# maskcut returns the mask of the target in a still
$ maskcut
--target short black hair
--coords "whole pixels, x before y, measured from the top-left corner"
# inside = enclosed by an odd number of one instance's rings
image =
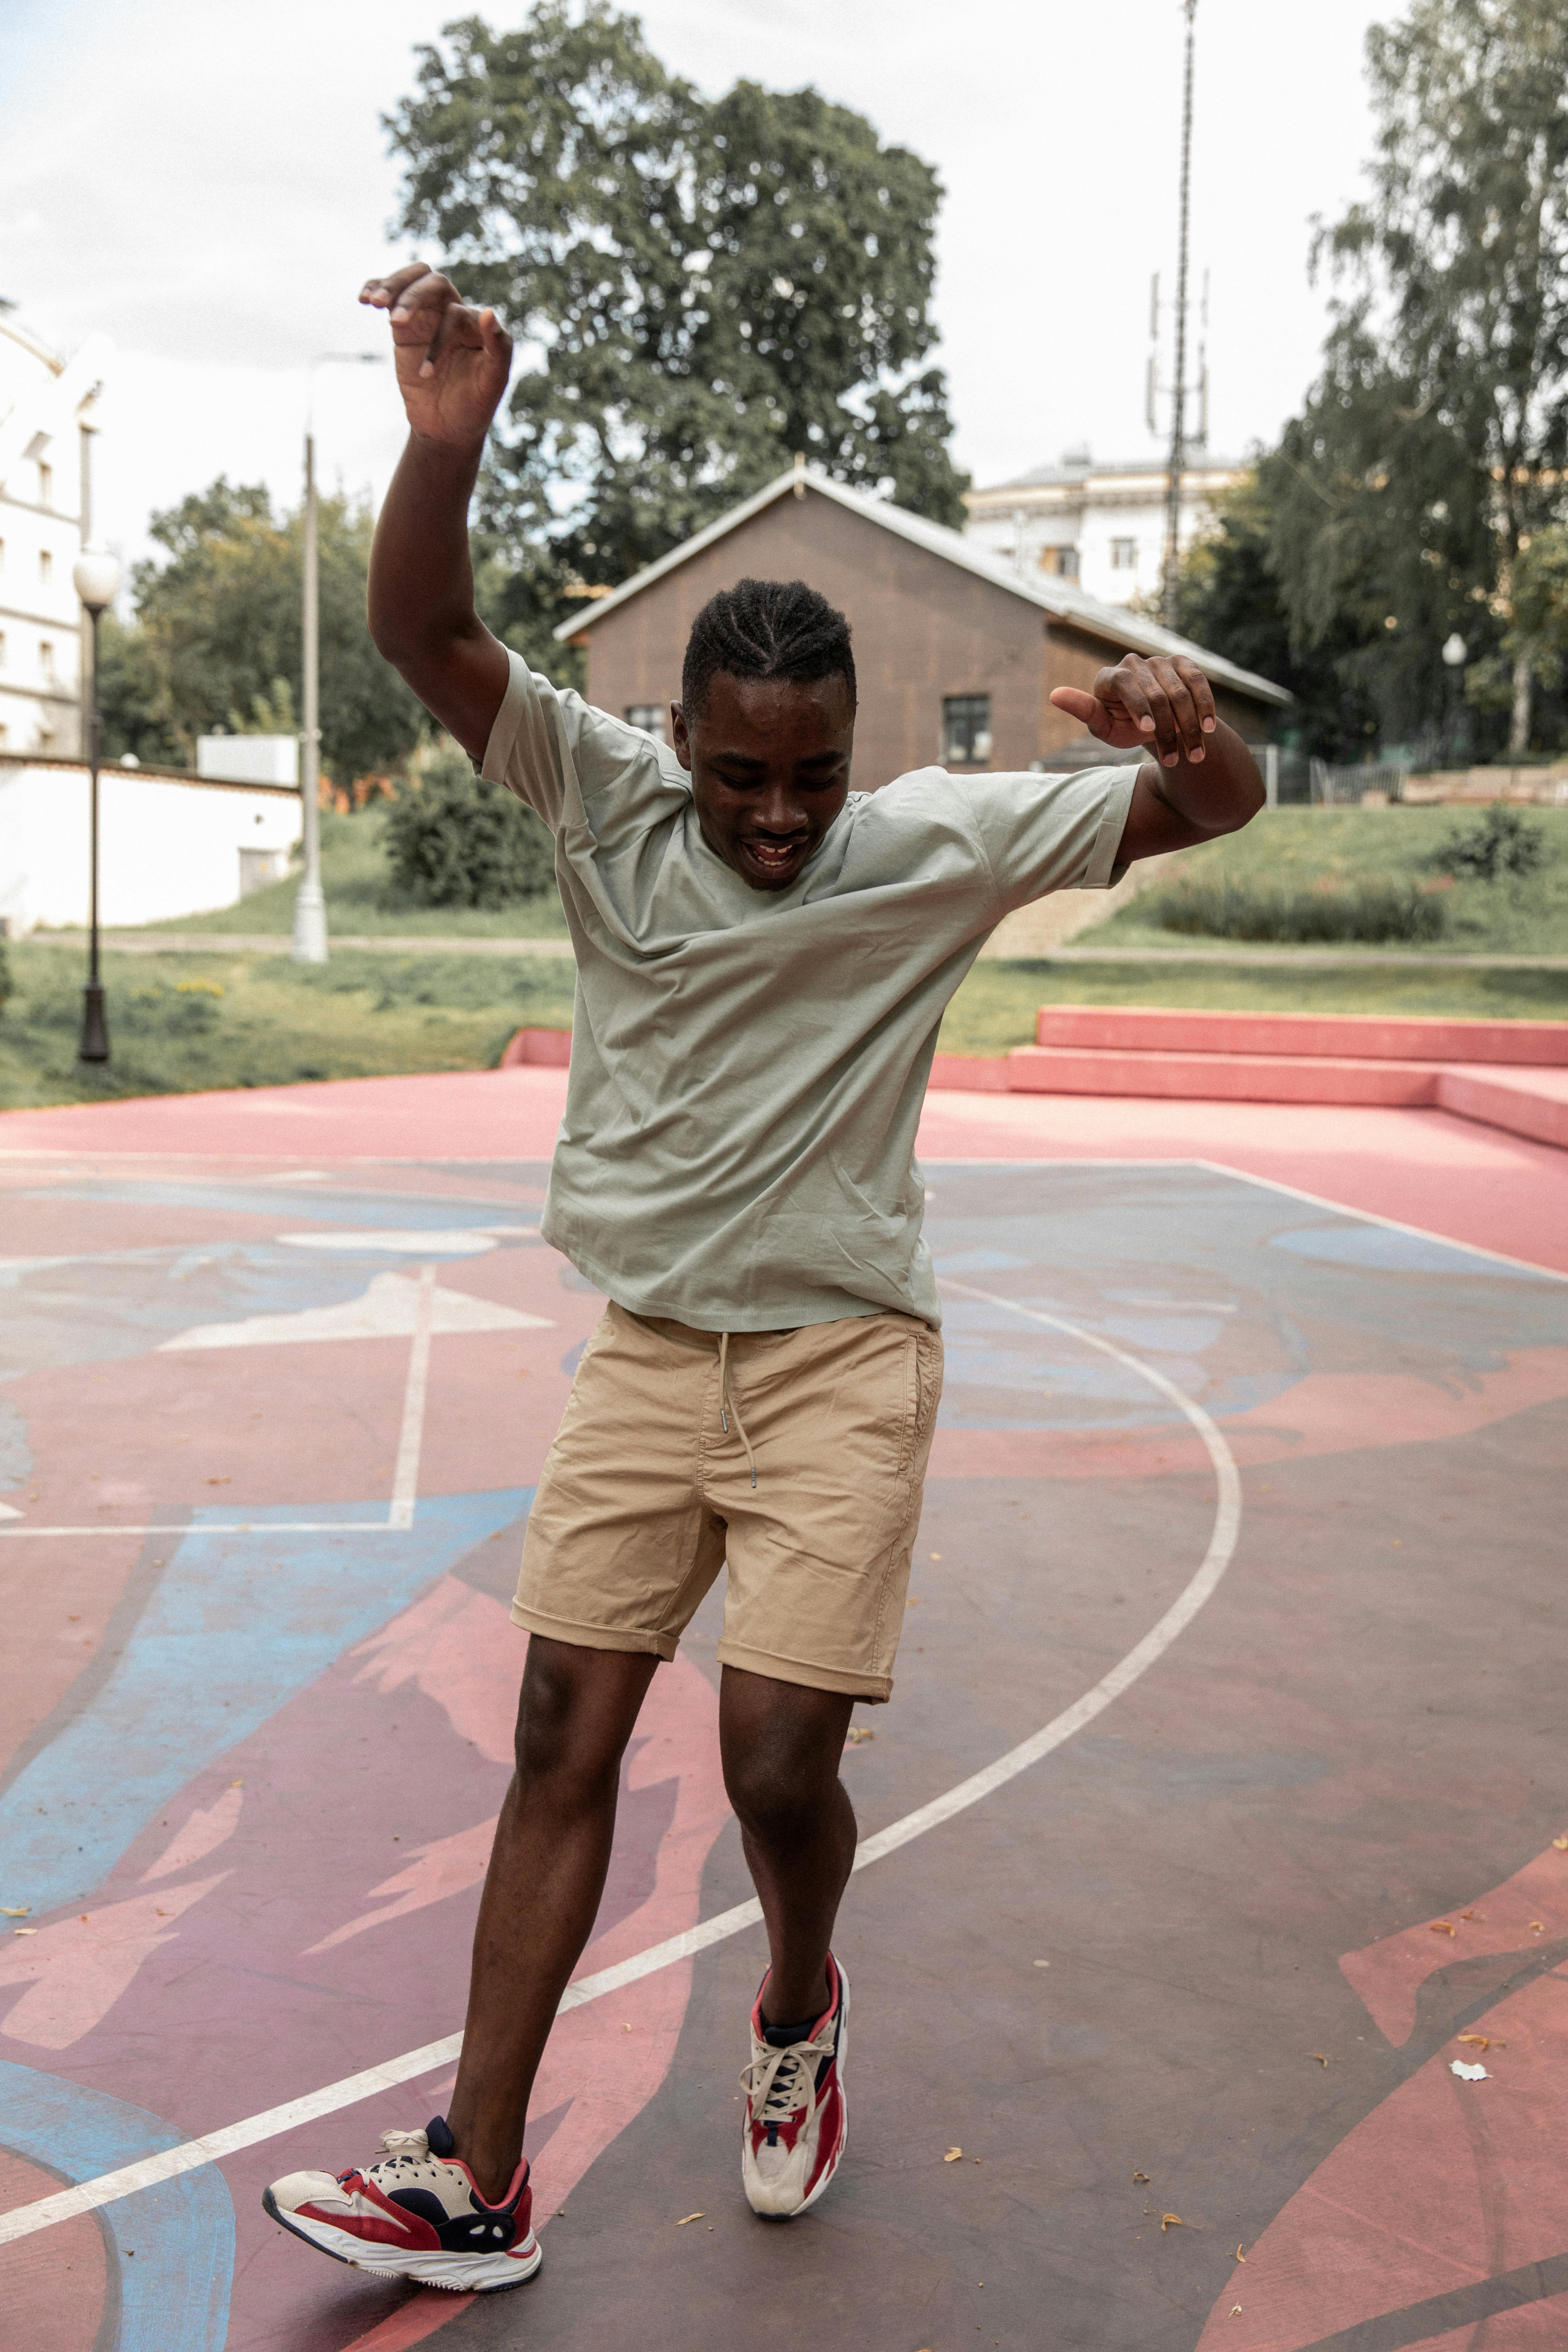
[[[710,678],[719,671],[737,677],[811,682],[838,675],[846,680],[852,708],[857,702],[857,684],[849,624],[844,614],[803,581],[780,582],[746,578],[712,597],[695,618],[684,655],[681,697],[689,716],[701,712]]]

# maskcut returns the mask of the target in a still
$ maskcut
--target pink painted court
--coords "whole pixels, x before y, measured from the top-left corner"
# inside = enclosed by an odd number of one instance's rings
[[[740,2070],[764,1946],[716,1756],[718,1593],[653,1688],[628,1756],[606,1899],[545,2063],[529,2135],[545,2264],[515,2295],[481,2299],[381,2284],[310,2253],[261,2212],[262,2185],[291,2168],[366,2162],[382,2129],[439,2113],[453,2076],[474,1913],[508,1762],[524,1640],[507,1614],[531,1489],[601,1301],[536,1231],[566,1072],[524,1067],[13,1114],[1,1122],[0,1550],[0,2346],[11,2352],[394,2352],[440,2333],[455,2352],[730,2352],[732,2346],[1130,2352],[1547,2352],[1568,2342],[1568,1785],[1561,1733],[1568,1355],[1568,1153],[1445,1108],[952,1091],[930,1097],[921,1138],[950,1361],[892,1704],[859,1709],[843,1767],[864,1840],[839,1934],[856,1999],[847,2158],[824,2201],[785,2230],[758,2222],[739,2191]]]

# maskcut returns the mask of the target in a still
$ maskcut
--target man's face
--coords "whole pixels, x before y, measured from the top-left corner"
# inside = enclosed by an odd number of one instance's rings
[[[680,704],[671,706],[673,742],[679,760],[689,772],[701,835],[709,847],[756,890],[781,892],[794,882],[844,805],[847,794],[855,715],[846,679],[837,675],[816,682],[742,679],[720,671],[710,680],[704,707],[689,718]]]

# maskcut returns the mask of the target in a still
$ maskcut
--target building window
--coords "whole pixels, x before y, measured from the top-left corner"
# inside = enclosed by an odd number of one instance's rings
[[[50,551],[44,550],[39,552],[38,562],[40,583],[47,586],[52,583],[53,558]]]
[[[38,645],[38,663],[40,672],[46,682],[53,684],[55,677],[55,655],[53,643],[44,640]]]
[[[1040,562],[1043,570],[1057,576],[1071,579],[1078,578],[1079,571],[1079,550],[1075,545],[1047,547],[1041,554]]]
[[[990,761],[992,753],[991,697],[986,693],[945,698],[943,701],[943,757],[948,767],[983,765]]]
[[[53,487],[52,467],[41,461],[38,466],[38,489],[40,504],[47,507],[52,505]]]
[[[1137,542],[1134,538],[1119,538],[1111,539],[1110,547],[1111,568],[1116,571],[1131,571],[1136,569],[1137,558]]]
[[[627,723],[649,735],[661,744],[668,740],[666,706],[658,704],[639,704],[626,707],[625,715]]]

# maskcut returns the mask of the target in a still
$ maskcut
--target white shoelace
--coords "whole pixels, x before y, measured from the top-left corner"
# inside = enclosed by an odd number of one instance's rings
[[[814,2095],[816,2062],[833,2054],[832,2021],[816,2039],[780,2047],[767,2045],[764,2057],[752,2060],[741,2073],[740,2080],[750,2099],[752,2119],[766,2125],[781,2125],[797,2109],[809,2106]]]

